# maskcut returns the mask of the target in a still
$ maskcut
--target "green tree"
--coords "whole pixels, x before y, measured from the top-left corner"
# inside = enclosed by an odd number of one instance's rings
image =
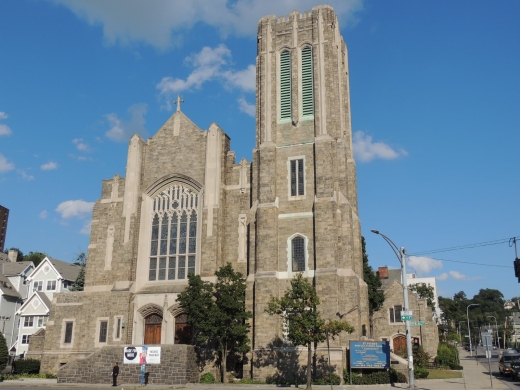
[[[2,372],[5,368],[9,359],[8,348],[5,337],[0,332],[0,372]]]
[[[194,328],[194,338],[197,344],[207,346],[213,343],[217,344],[220,357],[222,382],[226,382],[227,362],[228,356],[236,353],[243,354],[250,350],[248,333],[250,326],[247,321],[252,317],[252,313],[246,310],[245,301],[246,284],[242,274],[235,271],[229,262],[228,264],[215,273],[217,279],[216,283],[204,282],[199,275],[189,275],[188,287],[180,294],[177,299],[184,311],[188,316],[188,324]]]
[[[362,237],[363,272],[364,280],[367,284],[368,288],[369,310],[370,319],[372,319],[373,313],[379,309],[383,305],[385,298],[384,293],[381,289],[382,283],[379,275],[379,271],[375,272],[369,264],[368,256],[366,252],[366,243],[364,237]]]
[[[315,289],[300,273],[297,277],[291,280],[291,287],[286,290],[282,298],[271,297],[266,312],[271,315],[279,315],[287,325],[288,332],[287,336],[290,342],[296,346],[307,346],[308,353],[307,368],[307,389],[312,388],[312,344],[322,342],[326,339],[326,331],[334,337],[343,331],[350,333],[354,332],[354,328],[346,322],[342,322],[334,320],[325,323],[317,309],[320,301]]]
[[[12,247],[10,248],[5,250],[4,253],[7,254],[8,254],[9,250],[16,250],[18,252],[16,261],[19,262],[19,261],[23,261],[24,255],[22,251],[18,248]]]
[[[39,252],[32,252],[32,251],[27,254],[28,255],[23,256],[23,260],[21,261],[30,261],[34,263],[35,267],[37,267],[43,259],[47,256],[45,253]]]
[[[418,284],[413,284],[408,286],[408,289],[413,292],[417,294],[419,297],[427,300],[427,305],[433,309],[431,310],[435,310],[435,301],[434,288],[431,286],[429,286],[424,283],[416,283]]]
[[[82,266],[79,273],[71,288],[72,291],[84,291],[85,277],[85,271],[87,258],[85,253],[83,252],[78,255],[78,256],[76,260],[73,264]]]

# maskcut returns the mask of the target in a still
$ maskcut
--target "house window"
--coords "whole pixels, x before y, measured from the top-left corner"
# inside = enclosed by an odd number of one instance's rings
[[[99,343],[106,343],[107,341],[107,335],[108,325],[108,321],[100,321],[99,330]]]
[[[149,269],[149,281],[187,279],[188,275],[195,273],[197,245],[197,227],[198,217],[197,213],[198,203],[198,194],[192,190],[179,185],[175,185],[160,193],[154,200],[151,239],[151,245]]]
[[[401,315],[402,307],[401,305],[397,305],[392,308],[389,309],[390,319],[390,321],[391,323],[402,322]]]
[[[64,344],[70,344],[72,343],[73,327],[73,322],[65,322],[65,329],[64,340]]]
[[[293,238],[291,243],[292,255],[292,272],[300,272],[305,271],[305,241],[303,237],[299,236]]]
[[[56,280],[51,280],[47,281],[47,291],[52,291],[56,290]]]
[[[22,339],[21,344],[29,344],[30,335],[22,335]]]
[[[290,191],[291,197],[300,196],[304,195],[304,159],[294,159],[290,161]]]
[[[45,316],[40,316],[38,317],[37,326],[39,327],[43,327],[47,322],[47,318],[49,317]]]
[[[43,289],[43,281],[35,281],[33,285],[33,291],[42,291]]]
[[[27,316],[25,317],[24,318],[24,327],[33,327],[34,321],[34,317],[32,316]]]
[[[122,317],[115,317],[114,327],[115,325],[114,334],[114,340],[119,340],[121,339],[122,321]]]
[[[302,49],[301,56],[302,63],[301,66],[302,90],[301,102],[302,100],[302,117],[305,119],[309,119],[313,117],[314,113],[313,79],[313,68],[312,49],[310,46],[306,46]]]
[[[291,53],[287,50],[283,50],[280,55],[280,120],[290,120],[292,116],[291,115]]]

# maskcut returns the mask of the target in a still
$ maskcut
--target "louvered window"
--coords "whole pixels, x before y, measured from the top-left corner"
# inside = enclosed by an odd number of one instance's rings
[[[151,237],[151,247],[148,279],[152,281],[187,279],[188,275],[195,273],[197,242],[197,220],[198,194],[192,190],[180,185],[174,185],[159,194],[154,200]]]
[[[280,119],[291,119],[291,55],[289,51],[283,51],[280,55]]]
[[[312,117],[314,114],[314,108],[313,85],[313,71],[312,48],[309,46],[307,46],[302,49],[302,70],[301,68],[302,76],[302,117]]]

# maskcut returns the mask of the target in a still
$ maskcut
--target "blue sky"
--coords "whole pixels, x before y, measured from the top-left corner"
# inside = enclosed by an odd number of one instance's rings
[[[173,112],[172,102],[179,93],[185,101],[181,109],[203,130],[216,121],[229,135],[238,160],[251,157],[255,133],[254,96],[257,19],[266,14],[288,15],[294,8],[305,12],[322,1],[300,0],[207,0],[177,1],[12,0],[0,2],[0,204],[10,209],[6,246],[28,251],[41,251],[70,262],[87,249],[92,204],[100,196],[101,180],[125,174],[127,143],[132,133],[151,137]],[[504,239],[502,244],[411,257],[409,268],[424,276],[437,276],[440,295],[449,296],[463,289],[471,297],[482,288],[497,288],[508,298],[520,295],[520,287],[513,274],[514,249],[508,246],[507,238],[520,235],[517,212],[520,188],[517,178],[520,112],[520,2],[512,0],[494,1],[414,1],[332,0],[349,52],[353,131],[357,166],[359,211],[371,266],[400,266],[384,240],[369,231],[377,228],[410,253]]]

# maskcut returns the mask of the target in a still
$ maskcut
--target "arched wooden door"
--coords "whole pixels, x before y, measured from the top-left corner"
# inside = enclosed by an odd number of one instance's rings
[[[157,314],[152,314],[145,318],[145,332],[144,343],[145,345],[154,344],[161,344],[161,336],[162,322],[163,318]]]
[[[396,336],[393,340],[393,352],[396,354],[400,356],[406,356],[407,352],[406,342],[406,338],[404,336],[398,335],[400,336]]]
[[[175,344],[191,344],[193,333],[192,327],[188,325],[188,316],[185,314],[179,314],[175,319]]]

